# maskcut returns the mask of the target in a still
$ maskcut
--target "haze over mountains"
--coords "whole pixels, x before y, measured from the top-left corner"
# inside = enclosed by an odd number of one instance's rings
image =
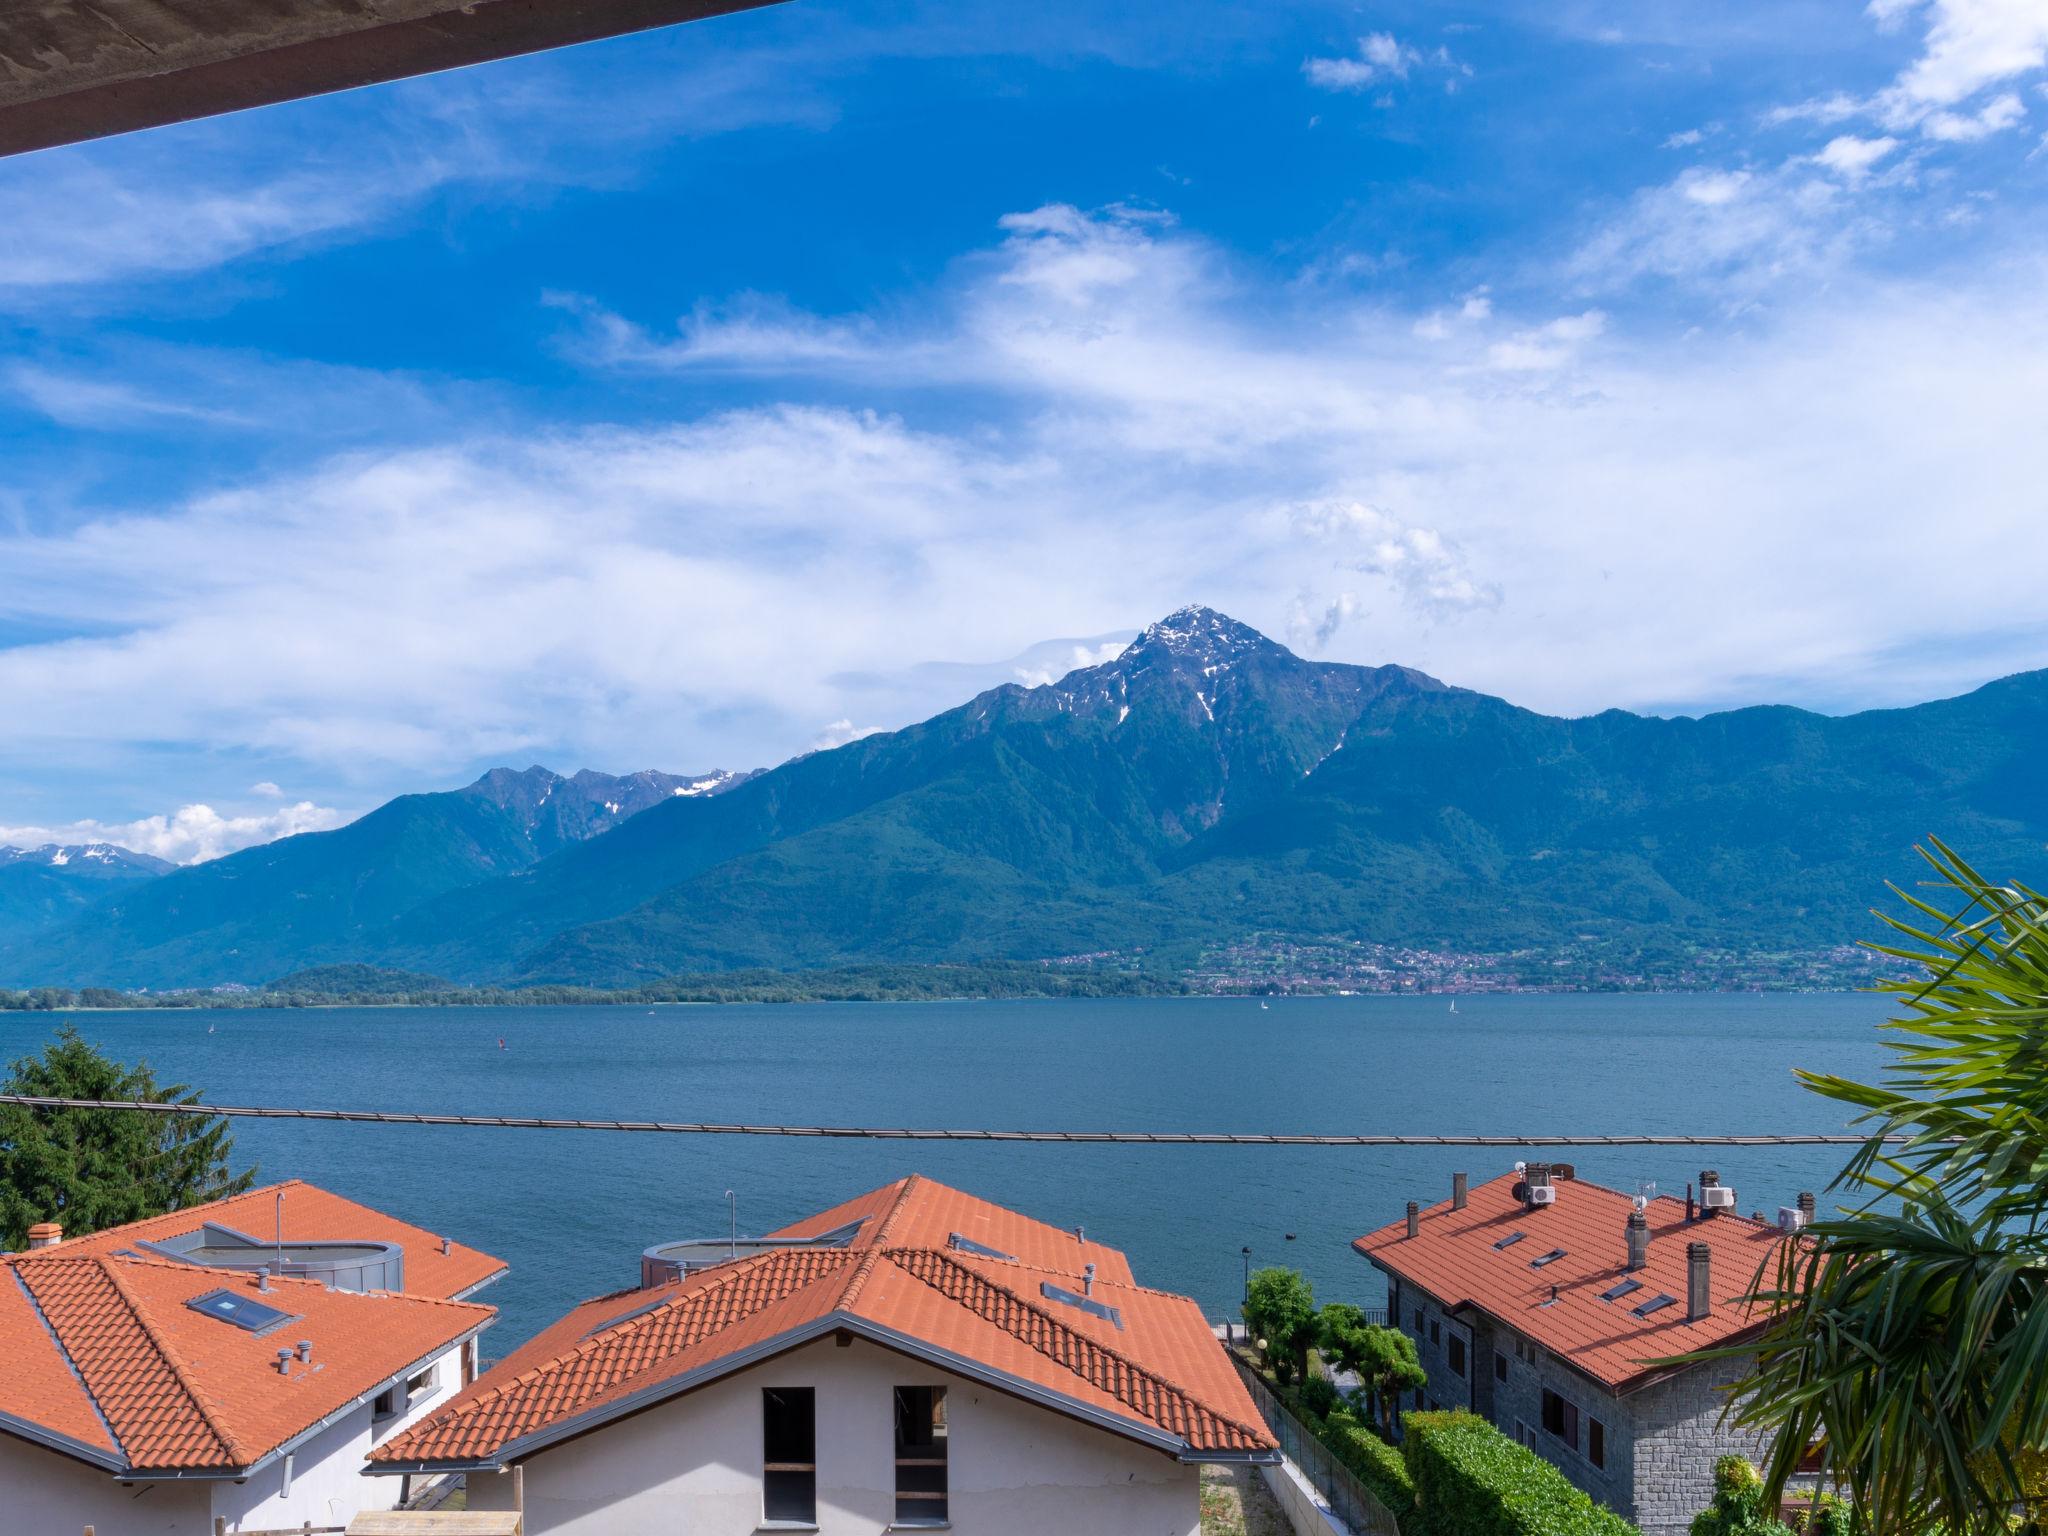
[[[1254,935],[1437,945],[1477,953],[1574,945],[1816,950],[1870,936],[1883,879],[1916,879],[1911,844],[1937,831],[2001,876],[2039,874],[2048,824],[2037,765],[2048,736],[2048,673],[2020,673],[1953,700],[1836,718],[1775,706],[1671,720],[1612,711],[1575,721],[1543,716],[1405,669],[1311,662],[1214,611],[1190,607],[1150,627],[1124,654],[1041,687],[1002,686],[921,724],[800,758],[760,774],[710,782],[498,770],[462,791],[401,797],[359,821],[123,885],[0,943],[0,983],[158,987],[262,981],[305,965],[364,962],[480,982],[638,983],[689,971],[1062,957],[1110,950],[1168,967]]]

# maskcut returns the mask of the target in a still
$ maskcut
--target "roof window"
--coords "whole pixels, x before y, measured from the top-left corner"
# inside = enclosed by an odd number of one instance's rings
[[[1530,1267],[1535,1268],[1544,1267],[1567,1256],[1565,1250],[1559,1248],[1552,1250],[1529,1261]]]
[[[975,1241],[957,1232],[949,1234],[948,1246],[958,1251],[977,1256],[994,1259],[1015,1262],[1014,1256],[995,1248]]]
[[[1509,1235],[1493,1243],[1492,1247],[1497,1251],[1503,1250],[1523,1240],[1525,1234],[1520,1231],[1514,1231]]]
[[[191,1309],[260,1337],[296,1319],[291,1314],[230,1290],[219,1289],[190,1300],[185,1304]]]
[[[1676,1304],[1676,1298],[1668,1294],[1660,1294],[1638,1305],[1632,1309],[1634,1315],[1640,1318],[1646,1318],[1663,1309]]]
[[[1110,1322],[1121,1332],[1123,1325],[1119,1309],[1044,1281],[1041,1286],[1041,1293],[1045,1298],[1073,1307]]]
[[[1643,1288],[1641,1282],[1628,1278],[1618,1283],[1602,1293],[1599,1298],[1610,1303]]]

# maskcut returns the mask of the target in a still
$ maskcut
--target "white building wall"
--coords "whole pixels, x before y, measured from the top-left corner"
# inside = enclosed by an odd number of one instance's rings
[[[894,1514],[893,1387],[940,1384],[947,1390],[950,1526],[960,1536],[1190,1536],[1199,1530],[1199,1470],[1152,1449],[858,1339],[846,1347],[822,1340],[545,1451],[524,1462],[525,1529],[532,1536],[746,1536],[761,1527],[762,1390],[811,1387],[816,1395],[818,1530],[826,1536],[870,1536],[891,1527]],[[510,1474],[469,1476],[470,1508],[510,1508],[514,1481]]]
[[[78,1536],[89,1523],[97,1536],[211,1536],[215,1516],[224,1518],[230,1532],[344,1525],[357,1511],[393,1508],[401,1496],[401,1479],[363,1475],[364,1457],[375,1446],[445,1400],[460,1382],[460,1346],[438,1358],[436,1390],[407,1404],[403,1412],[375,1425],[366,1402],[294,1452],[292,1488],[285,1496],[281,1458],[260,1469],[244,1484],[225,1479],[122,1484],[111,1474],[11,1436],[0,1435],[0,1536]]]

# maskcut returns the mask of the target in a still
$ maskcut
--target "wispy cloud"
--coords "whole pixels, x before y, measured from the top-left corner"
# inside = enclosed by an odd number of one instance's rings
[[[1470,68],[1462,65],[1443,47],[1426,50],[1398,40],[1391,33],[1374,32],[1359,39],[1354,54],[1331,57],[1313,57],[1303,62],[1302,72],[1310,84],[1321,89],[1342,92],[1359,92],[1391,80],[1407,80],[1415,70],[1439,70],[1469,77]]]

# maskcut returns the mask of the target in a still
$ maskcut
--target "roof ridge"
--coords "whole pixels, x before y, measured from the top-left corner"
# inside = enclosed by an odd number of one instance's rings
[[[81,1392],[118,1456],[132,1465],[132,1458],[99,1398],[87,1381],[75,1358],[48,1316],[42,1304],[18,1270],[10,1270],[11,1277]]]
[[[137,1254],[121,1250],[106,1253],[63,1255],[50,1249],[14,1256],[30,1260],[28,1267],[51,1262],[120,1264],[126,1267],[174,1271],[200,1278],[211,1278],[224,1285],[248,1276],[251,1271],[236,1269],[218,1269],[212,1266],[163,1256]],[[382,1290],[344,1291],[311,1277],[270,1274],[270,1286],[281,1289],[309,1288],[328,1294],[340,1294],[378,1300],[398,1300],[488,1314],[497,1311],[494,1306],[410,1291]]]
[[[1161,1393],[1181,1400],[1229,1427],[1254,1438],[1267,1437],[1263,1426],[1256,1429],[1220,1410],[1186,1388],[1167,1379],[1127,1355],[1087,1335],[1035,1303],[974,1270],[942,1251],[923,1246],[888,1250],[886,1255],[905,1273],[937,1290],[931,1279],[902,1264],[897,1255],[924,1256],[974,1283],[990,1288],[1042,1321],[1051,1330],[1082,1348],[1109,1358],[1122,1370],[1147,1381]],[[1073,1366],[1025,1335],[1004,1327],[1004,1332],[1071,1371]],[[1126,1391],[1092,1382],[1136,1411],[1145,1412]],[[978,1308],[969,1307],[995,1326],[1003,1326]]]
[[[80,1255],[78,1262],[96,1267],[107,1279],[136,1323],[193,1407],[201,1421],[219,1444],[223,1452],[237,1465],[245,1465],[254,1458],[246,1455],[244,1449],[216,1420],[182,1365],[147,1318],[139,1303],[106,1255]]]
[[[772,1251],[716,1267],[717,1281],[683,1292],[681,1279],[666,1282],[664,1288],[675,1287],[677,1292],[640,1312],[591,1329],[566,1348],[534,1362],[509,1378],[457,1403],[453,1400],[431,1415],[406,1428],[406,1435],[458,1410],[465,1413],[499,1399],[543,1373],[553,1371],[626,1335],[653,1326],[653,1320],[677,1304],[700,1299],[730,1286],[742,1278],[784,1257],[782,1251]],[[631,1293],[623,1291],[593,1299],[602,1301]],[[799,1251],[812,1254],[823,1250],[808,1248]]]
[[[964,1259],[977,1263],[1008,1266],[1039,1273],[1062,1275],[1073,1273],[1079,1278],[1079,1274],[1048,1265],[1035,1264],[1011,1255],[969,1254]],[[1180,1293],[1102,1277],[1098,1274],[1093,1283],[1098,1287],[1112,1286],[1121,1291],[1180,1300],[1187,1299]],[[936,1245],[903,1245],[898,1251],[921,1250],[935,1252],[952,1260],[960,1257],[947,1248]]]
[[[867,1246],[871,1250],[878,1249],[884,1246],[892,1228],[905,1209],[912,1191],[922,1182],[922,1176],[912,1172],[902,1180],[897,1196],[877,1227],[874,1237]]]

